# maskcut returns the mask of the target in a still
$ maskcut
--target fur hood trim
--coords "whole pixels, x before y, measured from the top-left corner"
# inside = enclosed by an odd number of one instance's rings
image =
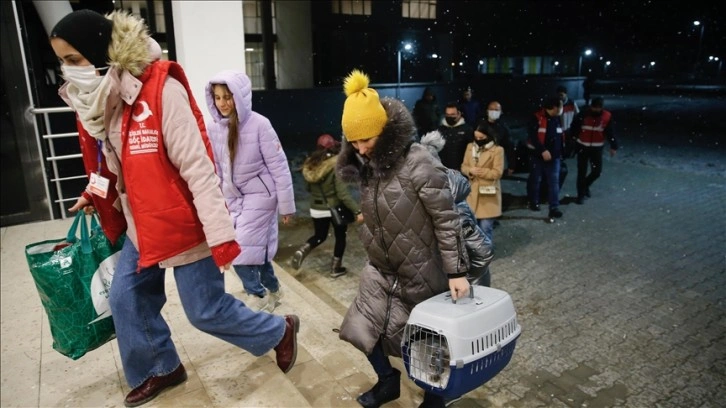
[[[149,64],[160,57],[161,51],[157,42],[150,37],[147,27],[141,19],[125,11],[114,11],[106,16],[113,22],[111,41],[108,53],[110,61],[110,66],[120,70],[124,70],[136,77],[140,76]],[[158,48],[159,56],[154,55]]]
[[[364,182],[372,176],[388,178],[401,162],[401,158],[405,156],[414,140],[416,130],[411,114],[402,102],[394,98],[384,97],[381,102],[387,115],[388,120],[381,133],[373,151],[370,159],[360,156],[350,143],[344,141],[341,148],[336,167],[337,175],[344,181],[348,183]]]
[[[306,181],[310,183],[317,183],[324,179],[330,172],[334,170],[337,160],[337,156],[330,153],[330,157],[329,157],[317,165],[315,166],[310,165],[307,161],[304,164],[302,170],[303,176]]]

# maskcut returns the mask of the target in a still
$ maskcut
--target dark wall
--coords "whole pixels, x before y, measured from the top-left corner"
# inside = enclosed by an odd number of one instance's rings
[[[293,149],[299,148],[309,149],[318,135],[328,132],[340,139],[341,133],[340,121],[345,97],[341,86],[335,87],[295,90],[253,91],[252,109],[268,118],[277,132],[284,146]],[[537,109],[542,98],[554,94],[558,85],[566,85],[570,99],[582,98],[582,78],[536,77],[521,77],[504,76],[500,77],[486,77],[471,83],[441,84],[403,84],[400,91],[400,98],[410,110],[421,96],[425,87],[431,87],[436,95],[439,106],[442,112],[447,102],[458,100],[463,90],[470,86],[474,89],[474,97],[480,100],[484,109],[489,101],[496,99],[502,104],[503,111],[513,113],[526,113]],[[371,87],[377,90],[380,97],[396,97],[396,84],[372,84]]]

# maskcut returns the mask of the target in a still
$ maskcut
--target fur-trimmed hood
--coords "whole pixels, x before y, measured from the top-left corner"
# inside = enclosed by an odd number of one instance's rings
[[[356,151],[350,143],[344,141],[338,159],[336,170],[340,178],[347,183],[365,182],[372,176],[387,178],[400,163],[413,142],[416,132],[412,116],[403,103],[393,98],[385,97],[380,100],[389,118],[372,152],[370,159],[362,156]]]
[[[337,156],[331,153],[328,153],[328,157],[317,165],[313,165],[307,160],[303,163],[302,173],[305,180],[310,183],[317,183],[324,179],[330,172],[334,170],[337,160]]]
[[[125,71],[136,77],[140,76],[149,64],[161,58],[161,49],[158,43],[150,37],[147,27],[141,19],[125,11],[115,11],[105,16],[114,23],[108,53],[110,66],[118,70]]]

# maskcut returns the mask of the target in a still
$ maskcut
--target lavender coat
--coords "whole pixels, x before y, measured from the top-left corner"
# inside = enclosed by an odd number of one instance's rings
[[[278,214],[285,215],[296,213],[292,179],[286,156],[278,137],[269,120],[251,109],[251,84],[247,75],[237,71],[223,71],[213,76],[205,88],[206,99],[213,121],[207,124],[208,135],[212,145],[217,173],[220,180],[220,185],[235,226],[236,239],[243,251],[234,261],[233,265],[259,265],[271,260],[278,250]],[[239,138],[235,160],[231,165],[228,144],[228,120],[220,114],[214,103],[213,84],[226,84],[233,96],[239,119]]]

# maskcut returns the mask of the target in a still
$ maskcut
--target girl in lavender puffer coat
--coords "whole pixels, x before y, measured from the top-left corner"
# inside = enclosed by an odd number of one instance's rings
[[[207,124],[208,136],[213,148],[216,168],[223,194],[235,225],[237,242],[243,251],[233,262],[234,269],[241,279],[248,298],[246,302],[253,309],[270,311],[274,309],[281,295],[279,282],[274,273],[271,261],[278,250],[278,232],[277,213],[281,214],[283,223],[287,224],[295,212],[295,206],[292,179],[286,156],[278,137],[269,120],[251,109],[251,82],[244,73],[237,71],[222,71],[212,77],[206,87],[206,99],[213,121]]]

